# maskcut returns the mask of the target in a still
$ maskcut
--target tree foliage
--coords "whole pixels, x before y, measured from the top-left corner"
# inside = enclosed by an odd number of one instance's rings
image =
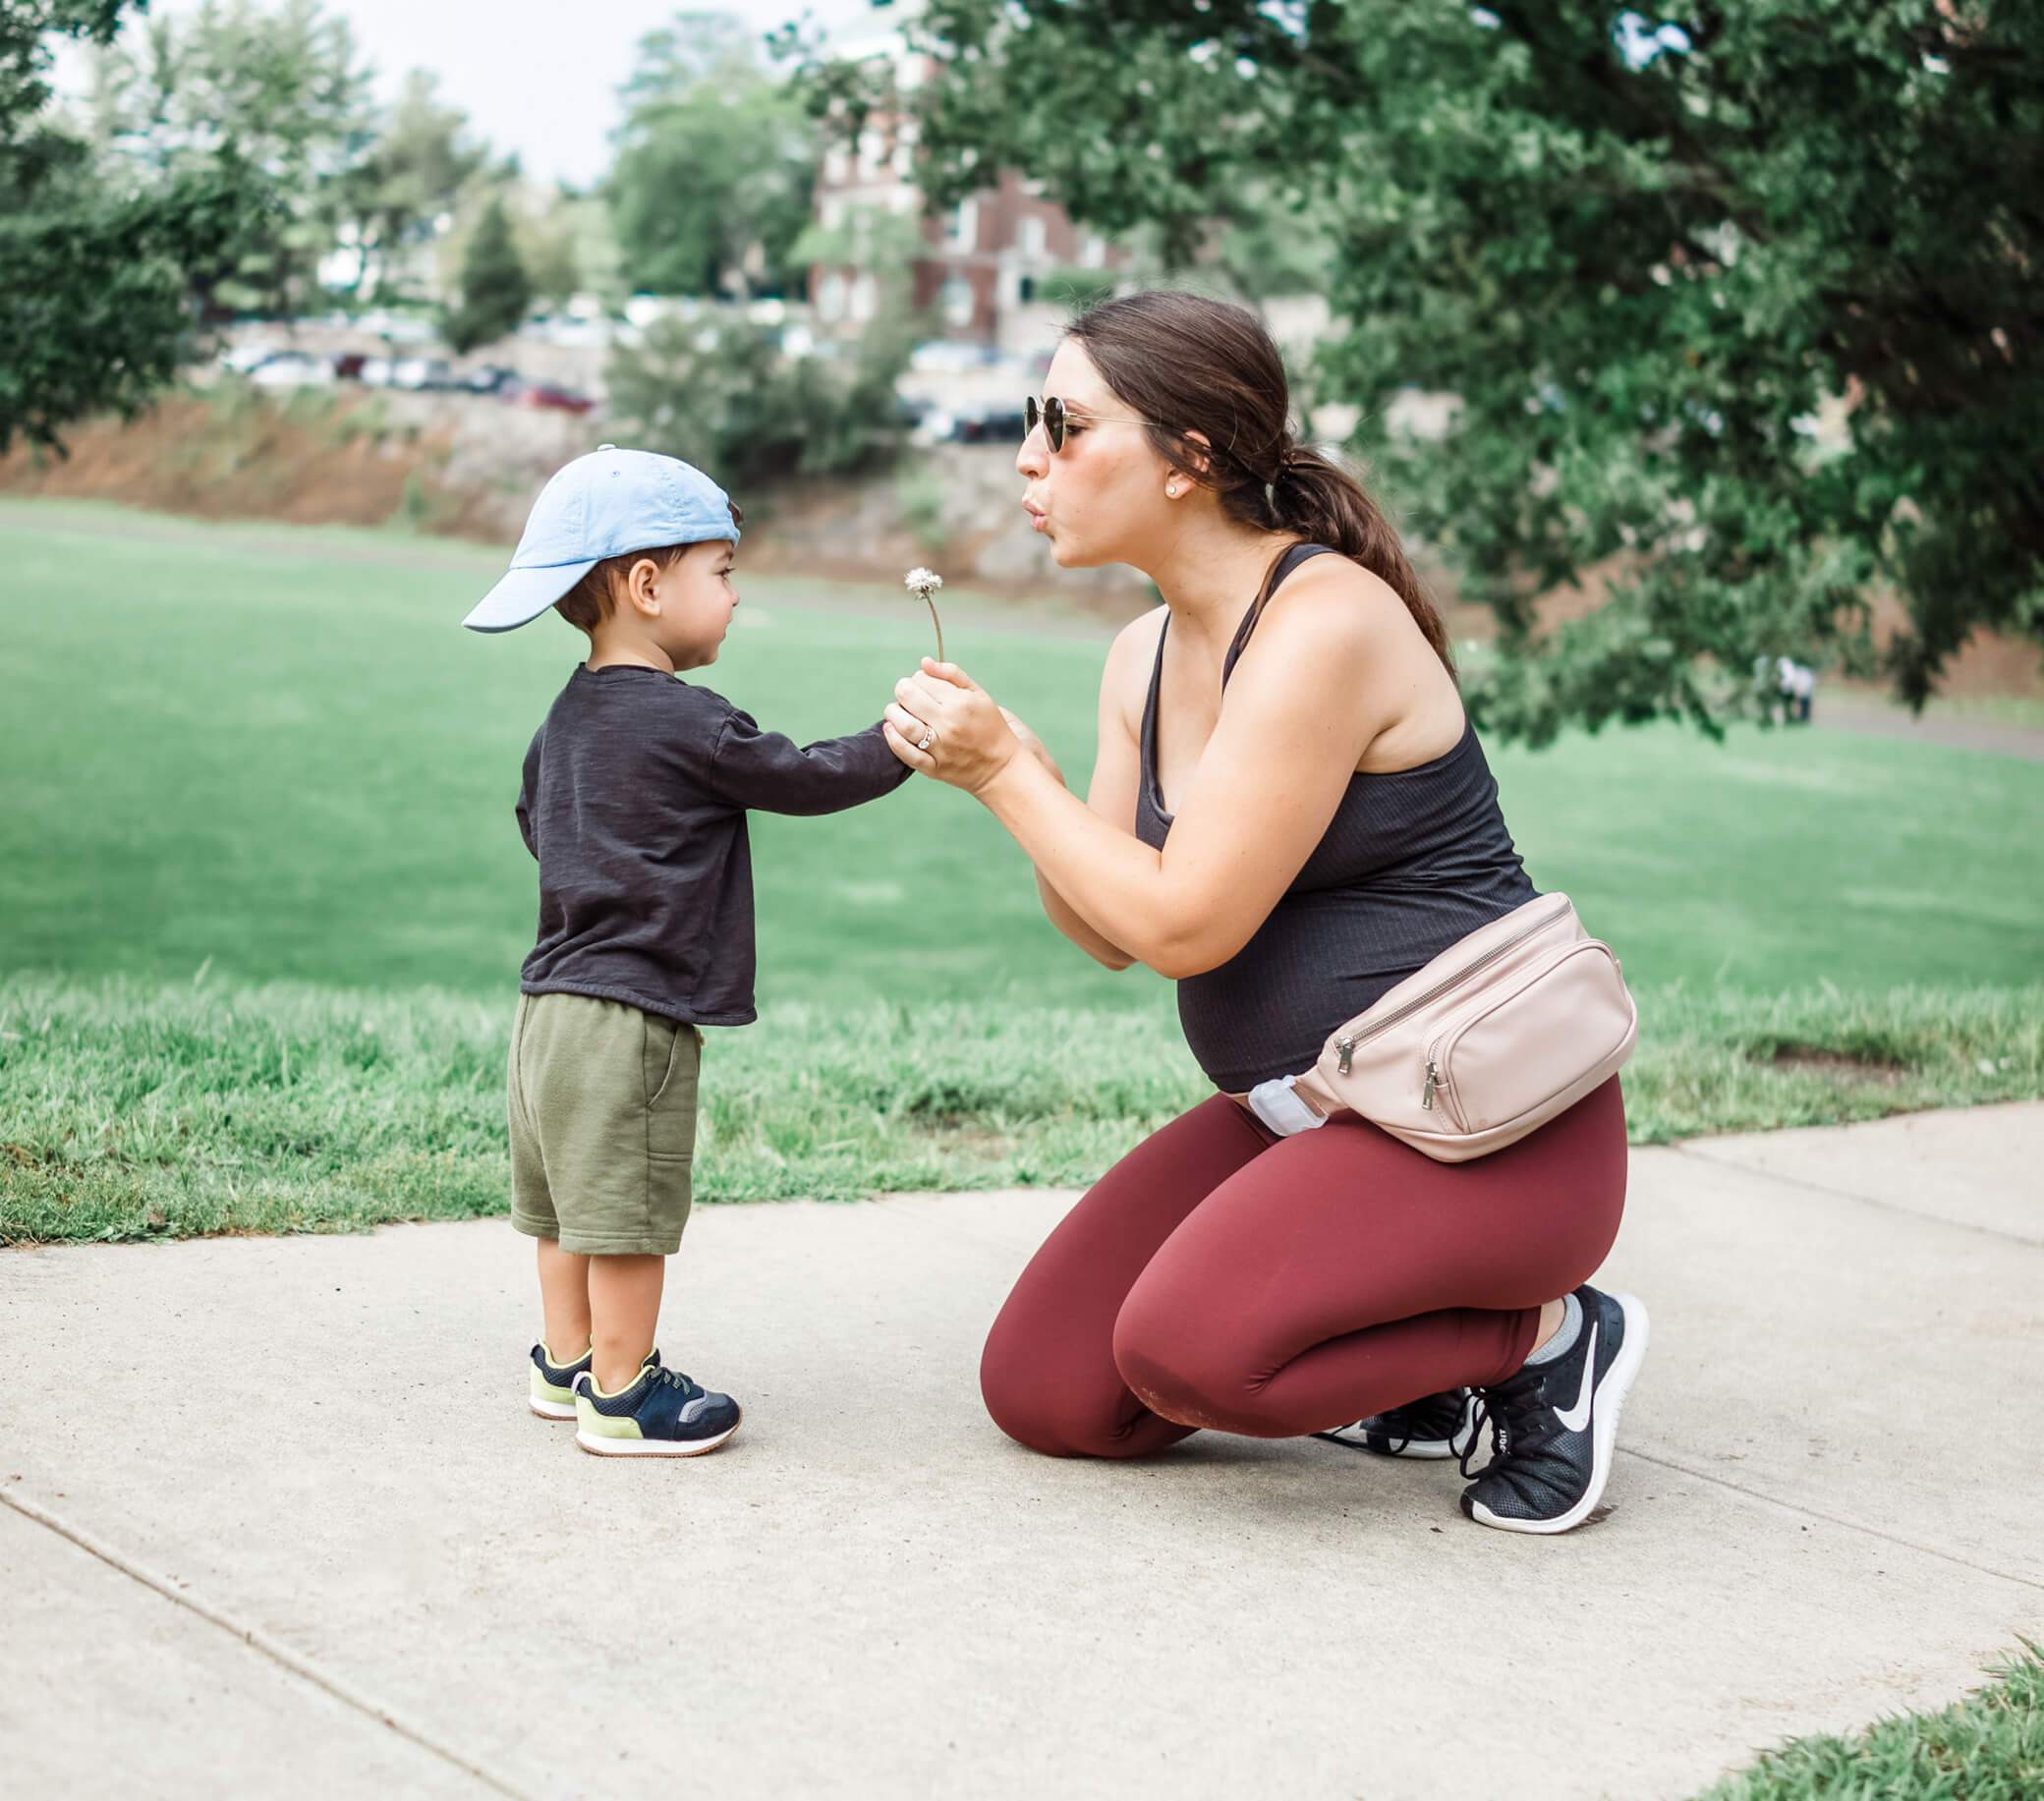
[[[798,98],[766,72],[753,37],[736,19],[710,14],[681,16],[672,28],[641,39],[638,66],[623,90],[626,113],[607,189],[626,280],[636,291],[682,296],[782,295],[801,278],[791,250],[810,222],[815,175],[814,131]]]
[[[525,316],[533,297],[530,279],[514,239],[512,223],[501,196],[489,199],[468,244],[462,267],[459,297],[443,318],[443,335],[457,355],[498,341],[516,329]]]
[[[369,153],[377,133],[369,76],[346,21],[316,0],[203,0],[189,9],[138,17],[94,56],[88,109],[101,179],[114,183],[206,173],[226,157],[263,174],[281,203],[268,234],[248,246],[226,299],[239,306],[288,313],[312,295],[317,259],[333,245],[338,225],[350,212],[351,175]]]
[[[52,42],[64,39],[100,47],[112,42],[122,24],[123,0],[11,0],[0,12],[0,452],[19,434],[37,446],[61,449],[61,427],[90,413],[110,409],[133,415],[176,372],[210,296],[272,228],[276,207],[269,184],[229,145],[201,164],[111,182],[93,166],[90,144],[52,118],[48,75]]]
[[[605,371],[611,415],[633,442],[694,462],[733,488],[767,486],[793,476],[851,474],[882,464],[898,449],[905,431],[894,391],[918,329],[905,309],[884,313],[864,336],[829,353],[794,358],[783,356],[774,330],[706,308],[654,320],[638,344],[615,349]]]
[[[488,149],[470,136],[466,114],[440,99],[434,75],[416,69],[407,75],[397,98],[382,118],[367,152],[338,176],[335,205],[357,258],[350,293],[358,298],[384,301],[402,297],[407,253],[429,247],[443,220],[455,211],[468,185],[487,168]]]
[[[1358,441],[1388,498],[1500,614],[1515,650],[1477,701],[1492,723],[1541,739],[1564,722],[1683,715],[1705,724],[1758,706],[1776,654],[1869,660],[1871,593],[1893,591],[1908,619],[1884,655],[1902,695],[1920,704],[1951,655],[1978,626],[2044,636],[2044,6],[2037,0],[1713,0],[1659,12],[1485,0],[931,0],[911,30],[942,63],[941,77],[901,100],[919,113],[928,184],[939,204],[1016,165],[1098,229],[1155,228],[1180,263],[1244,214],[1235,197],[1255,193],[1333,227],[1326,289],[1340,328],[1318,358],[1316,389],[1361,408]],[[1536,635],[1533,597],[1594,570],[1613,579],[1610,602],[1574,625]],[[1434,442],[1397,437],[1385,422],[1397,393],[1415,386],[1458,397],[1452,430]],[[812,71],[819,103],[850,121],[882,98],[859,68]]]

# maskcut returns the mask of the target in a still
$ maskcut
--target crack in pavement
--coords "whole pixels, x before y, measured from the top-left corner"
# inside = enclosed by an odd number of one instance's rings
[[[439,1742],[384,1705],[357,1691],[256,1626],[250,1625],[133,1559],[49,1509],[16,1491],[0,1491],[0,1503],[82,1549],[132,1580],[201,1618],[375,1723],[409,1741],[492,1791],[516,1801],[530,1801],[525,1791]]]
[[[1620,1454],[1711,1484],[1781,1510],[1882,1541],[1907,1550],[1956,1564],[1975,1572],[2044,1593],[2044,1581],[1973,1561],[1964,1555],[1927,1545],[1842,1516],[1830,1514],[1663,1456],[1622,1445],[1617,1447]]]
[[[2044,1249],[2044,1242],[2015,1232],[1925,1211],[1898,1203],[1769,1169],[1693,1148],[1689,1142],[1660,1148],[1719,1169],[1734,1172],[1835,1198],[1855,1202],[1906,1217],[1962,1230],[2034,1249]]]

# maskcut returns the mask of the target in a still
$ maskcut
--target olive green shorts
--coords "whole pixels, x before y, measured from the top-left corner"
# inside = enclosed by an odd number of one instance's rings
[[[584,1255],[670,1255],[677,1252],[691,1207],[693,1154],[703,1037],[699,1029],[615,1001],[569,993],[520,994],[511,1040],[507,1081],[514,1227]]]

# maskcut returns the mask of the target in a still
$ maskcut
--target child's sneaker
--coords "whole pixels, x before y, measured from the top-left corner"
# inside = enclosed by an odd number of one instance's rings
[[[574,1390],[578,1422],[577,1442],[584,1450],[600,1455],[647,1456],[696,1456],[717,1449],[737,1431],[742,1416],[738,1403],[727,1394],[705,1390],[684,1374],[660,1366],[654,1351],[632,1383],[615,1395],[601,1395],[587,1370],[575,1379]]]
[[[587,1350],[577,1362],[565,1365],[555,1364],[544,1341],[533,1345],[529,1402],[532,1413],[551,1422],[573,1421],[577,1416],[573,1388],[576,1378],[592,1368],[593,1352]]]

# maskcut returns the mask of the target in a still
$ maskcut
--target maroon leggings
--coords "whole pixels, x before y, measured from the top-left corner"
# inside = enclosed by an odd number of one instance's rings
[[[1534,1342],[1540,1307],[1588,1279],[1613,1245],[1623,1207],[1627,1140],[1618,1078],[1510,1148],[1459,1166],[1436,1162],[1352,1114],[1281,1140],[1223,1096],[1215,1096],[1137,1146],[1075,1206],[1029,1263],[994,1323],[982,1359],[982,1392],[994,1422],[1020,1442],[1050,1454],[1127,1457],[1159,1450],[1202,1427],[1271,1438],[1323,1431],[1446,1388],[1496,1381],[1519,1368]]]

